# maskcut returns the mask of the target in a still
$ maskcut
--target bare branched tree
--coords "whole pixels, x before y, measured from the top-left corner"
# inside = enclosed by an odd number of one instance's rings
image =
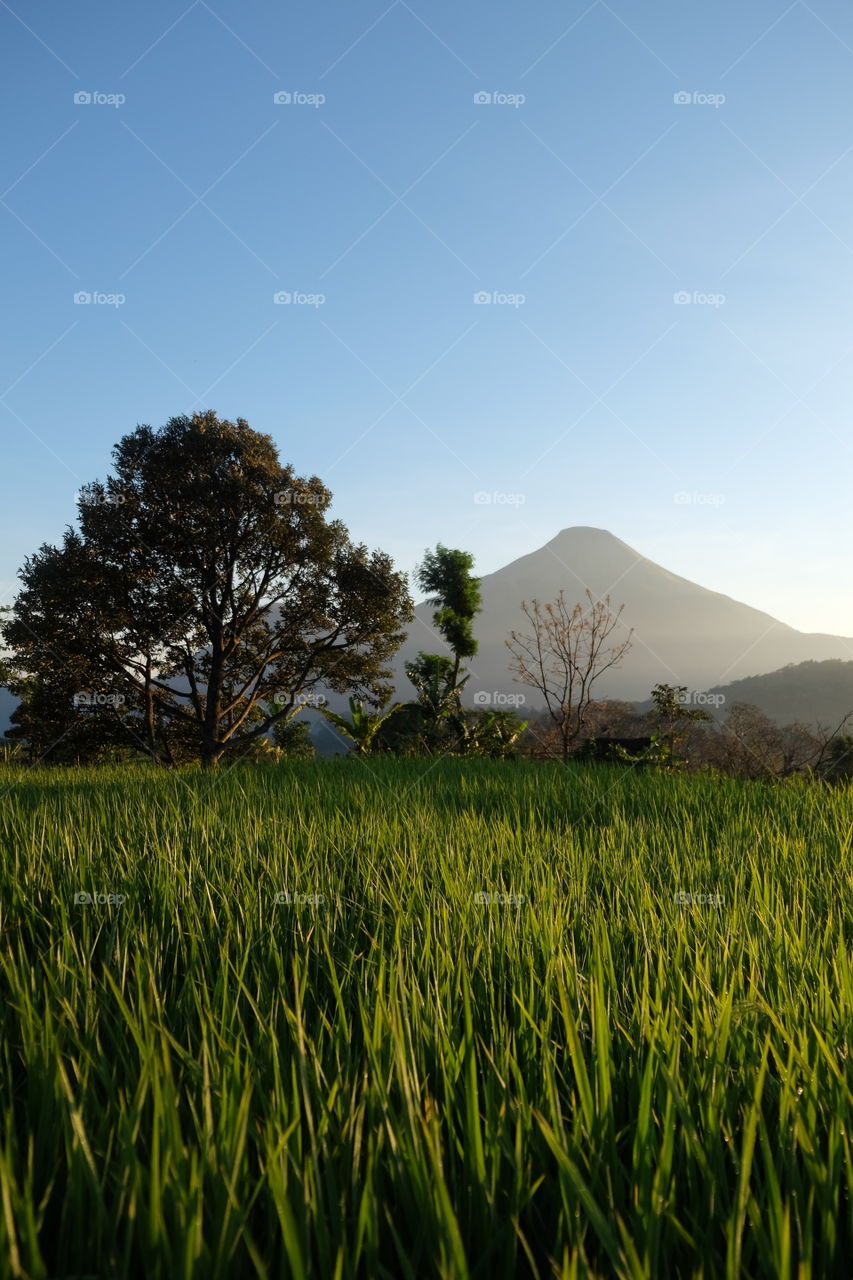
[[[853,715],[848,712],[833,729],[820,724],[812,726],[797,722],[780,725],[754,704],[735,702],[728,708],[726,719],[712,732],[702,735],[694,744],[690,759],[697,765],[706,764],[732,776],[756,780],[787,778],[797,774],[809,774],[822,777],[829,765],[835,744],[845,741],[842,735]]]
[[[561,590],[556,602],[543,604],[536,600],[521,606],[532,628],[530,635],[513,631],[505,642],[514,659],[512,666],[516,680],[531,686],[541,693],[548,713],[556,728],[561,758],[565,760],[582,739],[592,701],[595,682],[607,671],[619,665],[631,645],[632,628],[623,639],[610,642],[612,634],[621,623],[622,605],[614,613],[608,595],[597,601],[587,589],[587,606],[581,602],[569,607]]]
[[[819,722],[815,728],[815,735],[819,745],[819,750],[808,762],[809,766],[816,774],[820,775],[828,763],[832,755],[833,744],[842,738],[845,734],[853,717],[853,710],[845,714],[835,728],[829,728]]]

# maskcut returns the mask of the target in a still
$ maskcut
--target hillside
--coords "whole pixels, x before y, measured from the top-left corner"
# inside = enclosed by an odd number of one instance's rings
[[[833,729],[848,712],[853,712],[853,661],[829,659],[792,664],[774,672],[745,678],[714,689],[713,693],[722,694],[726,700],[721,710],[737,701],[756,705],[778,723],[784,724],[796,721],[812,725],[821,724]]]

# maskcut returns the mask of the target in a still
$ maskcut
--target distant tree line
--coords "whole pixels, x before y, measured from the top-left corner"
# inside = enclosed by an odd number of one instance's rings
[[[607,758],[619,762],[663,769],[709,773],[758,781],[781,780],[798,776],[841,782],[853,779],[853,737],[845,732],[852,715],[846,715],[834,726],[812,726],[797,722],[780,726],[755,705],[733,701],[719,721],[702,709],[688,706],[686,686],[658,685],[653,692],[653,707],[640,711],[632,702],[613,700],[592,701],[586,714],[586,737],[572,753],[574,758]],[[521,753],[535,759],[557,758],[561,753],[561,739],[546,712],[528,712],[529,725],[520,745]],[[645,744],[641,750],[628,751],[617,744],[631,740]],[[610,753],[595,752],[592,747],[614,743]]]

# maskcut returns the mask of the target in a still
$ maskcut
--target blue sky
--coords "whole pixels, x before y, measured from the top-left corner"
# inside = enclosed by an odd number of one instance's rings
[[[807,629],[853,633],[850,392],[853,351],[853,10],[841,3],[538,3],[258,3],[28,4],[0,5],[5,133],[0,184],[5,301],[0,362],[3,534],[0,588],[9,600],[22,558],[74,519],[76,490],[108,471],[112,444],[135,426],[205,406],[274,435],[284,460],[326,481],[354,538],[387,550],[407,570],[438,540],[474,551],[482,573],[536,548],[569,524],[600,525],[673,570]],[[80,292],[114,301],[74,302]]]

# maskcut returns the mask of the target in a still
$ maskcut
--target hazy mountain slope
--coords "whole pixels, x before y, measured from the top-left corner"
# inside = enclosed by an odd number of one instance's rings
[[[798,721],[813,725],[819,723],[834,729],[846,714],[853,711],[853,661],[832,660],[811,661],[789,666],[768,674],[749,677],[720,687],[712,692],[724,695],[726,702],[719,708],[722,715],[733,702],[739,701],[759,706],[769,717],[782,724]]]

